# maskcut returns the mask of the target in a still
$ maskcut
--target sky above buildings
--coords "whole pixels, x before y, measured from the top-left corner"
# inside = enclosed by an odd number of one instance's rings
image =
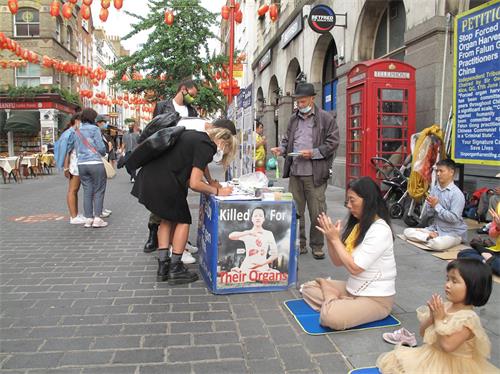
[[[122,9],[118,12],[111,4],[108,20],[104,23],[99,20],[100,0],[95,0],[92,5],[92,9],[94,24],[95,27],[103,27],[108,35],[117,35],[122,37],[129,33],[132,29],[131,25],[136,21],[136,19],[127,15],[123,10],[126,10],[132,13],[145,16],[148,11],[147,0],[124,0]],[[133,52],[140,48],[140,45],[146,42],[147,38],[147,32],[141,32],[133,37],[122,42],[125,48]],[[201,0],[202,6],[215,13],[220,13],[221,7],[225,4],[225,0]],[[214,43],[212,48],[216,48],[216,43]]]

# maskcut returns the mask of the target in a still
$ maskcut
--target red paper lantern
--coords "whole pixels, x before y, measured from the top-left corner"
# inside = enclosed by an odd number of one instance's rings
[[[12,14],[16,14],[18,10],[19,6],[18,5],[18,1],[16,0],[8,0],[8,5],[9,9]]]
[[[107,8],[101,8],[100,12],[99,17],[102,22],[106,22],[109,15],[109,12]]]
[[[93,1],[94,0],[83,0],[82,2],[84,5],[91,6],[91,5]]]
[[[269,8],[269,14],[272,21],[275,22],[278,18],[278,14],[279,12],[277,4],[271,4]]]
[[[257,13],[259,17],[263,17],[267,12],[269,9],[269,5],[266,4],[262,6],[258,9]]]
[[[114,5],[115,9],[120,10],[122,8],[123,4],[123,0],[114,0]]]
[[[227,6],[223,6],[221,12],[222,17],[224,20],[228,20],[229,18],[230,12],[230,8]]]
[[[164,20],[166,25],[171,26],[173,24],[174,20],[174,16],[172,11],[168,10],[166,12],[165,10]]]
[[[109,8],[111,4],[111,0],[101,0],[101,4],[102,8],[106,8],[105,9]]]
[[[91,16],[91,14],[90,7],[84,4],[82,4],[82,6],[80,10],[81,17],[86,20],[89,20]]]
[[[53,0],[50,7],[50,15],[54,17],[59,16],[60,12],[60,2],[57,0]]]
[[[121,79],[123,81],[129,81],[129,77],[125,74],[124,73]],[[126,100],[128,100],[128,96],[126,94],[125,98],[126,96]]]
[[[240,9],[240,3],[236,2],[235,3],[235,12],[238,12]]]
[[[235,14],[235,19],[236,23],[240,24],[241,23],[243,18],[243,14],[242,14],[241,10],[238,10]]]
[[[75,4],[79,1],[77,0],[69,0],[70,3]]]
[[[72,16],[72,7],[70,3],[65,3],[62,8],[62,14],[65,19],[70,19]]]

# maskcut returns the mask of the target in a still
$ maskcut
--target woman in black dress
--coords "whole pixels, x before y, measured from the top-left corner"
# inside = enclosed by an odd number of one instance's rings
[[[158,250],[159,256],[158,281],[168,280],[169,284],[178,284],[194,282],[198,279],[198,275],[188,270],[181,261],[182,254],[187,242],[191,221],[191,216],[187,200],[188,187],[197,192],[225,196],[230,195],[232,191],[231,187],[218,188],[205,182],[203,178],[205,168],[213,160],[228,166],[236,154],[237,146],[237,140],[228,129],[221,128],[207,129],[207,133],[189,130],[184,131],[177,140],[174,146],[163,155],[145,165],[138,174],[132,192],[148,210],[162,218],[158,231]],[[172,244],[172,259],[168,258],[168,247]],[[173,230],[172,243],[169,242]]]

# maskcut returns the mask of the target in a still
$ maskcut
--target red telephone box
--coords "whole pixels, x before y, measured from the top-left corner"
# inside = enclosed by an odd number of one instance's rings
[[[376,180],[380,177],[370,161],[372,157],[382,157],[389,160],[398,168],[410,151],[410,137],[415,131],[415,110],[416,104],[415,81],[415,68],[410,65],[398,60],[384,59],[376,59],[357,64],[348,72],[346,120],[346,185],[350,180],[363,176],[369,176]]]

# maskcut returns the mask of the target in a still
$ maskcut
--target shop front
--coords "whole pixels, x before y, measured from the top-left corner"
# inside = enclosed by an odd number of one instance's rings
[[[58,137],[60,131],[64,129],[69,120],[71,115],[75,113],[77,106],[66,102],[57,94],[42,94],[29,99],[29,101],[25,98],[11,98],[5,95],[0,95],[0,154],[6,156],[13,157],[21,154],[46,153],[51,150],[55,141]]]

